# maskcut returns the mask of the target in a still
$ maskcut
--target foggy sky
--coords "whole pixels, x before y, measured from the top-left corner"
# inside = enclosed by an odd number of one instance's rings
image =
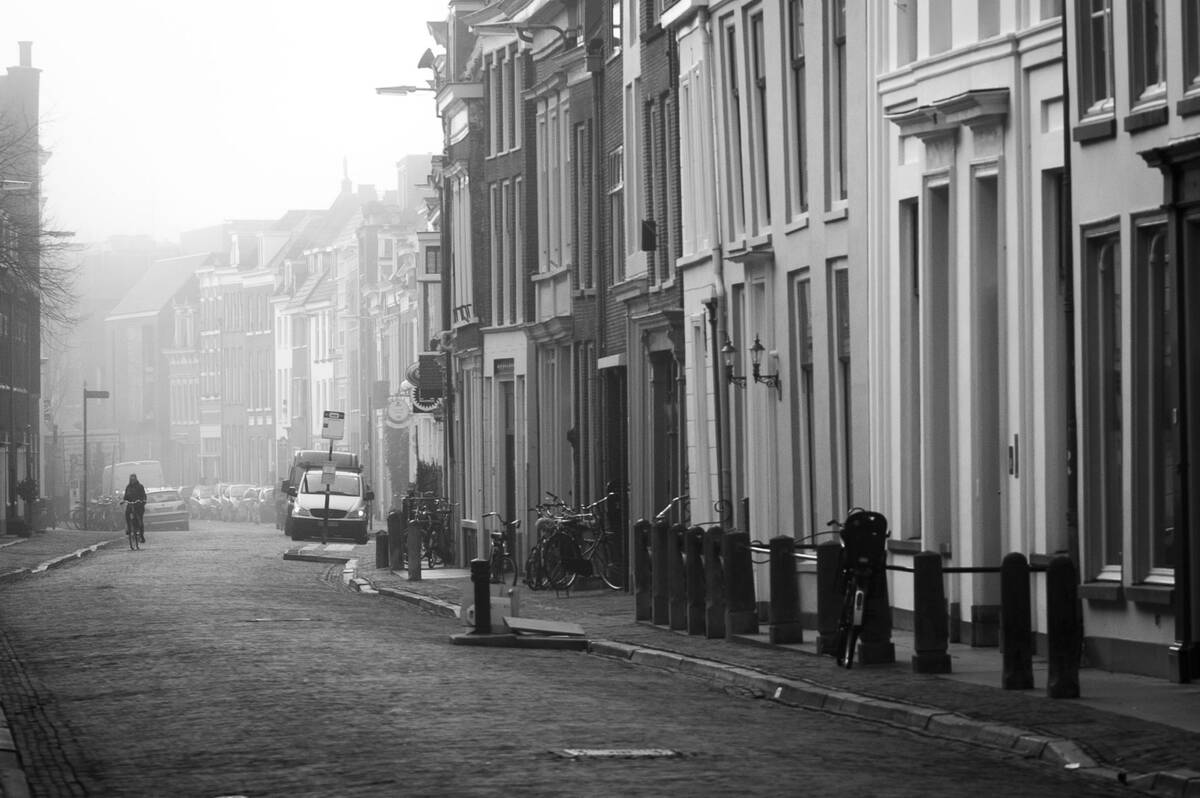
[[[353,183],[374,183],[381,191],[395,188],[394,163],[406,154],[441,151],[441,134],[431,93],[405,97],[375,95],[376,86],[424,83],[432,74],[415,66],[423,50],[434,45],[424,21],[446,18],[446,0],[204,0],[0,0],[0,68],[19,64],[18,41],[33,40],[33,66],[41,69],[42,142],[53,153],[43,172],[49,225],[74,232],[82,243],[117,234],[147,234],[173,240],[179,232],[235,218],[275,218],[292,208],[326,208],[338,192],[345,157]]]

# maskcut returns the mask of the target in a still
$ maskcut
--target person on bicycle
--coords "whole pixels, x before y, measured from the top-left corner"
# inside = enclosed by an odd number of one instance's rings
[[[125,490],[123,499],[127,503],[126,510],[126,520],[127,526],[131,519],[131,512],[138,522],[139,538],[143,543],[145,541],[143,519],[147,495],[144,487],[138,480],[137,475],[131,473]]]

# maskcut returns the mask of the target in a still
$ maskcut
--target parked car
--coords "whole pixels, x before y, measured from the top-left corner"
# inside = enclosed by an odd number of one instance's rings
[[[258,502],[258,514],[257,521],[263,523],[274,523],[276,519],[276,511],[275,488],[268,486],[259,487]]]
[[[241,502],[248,490],[252,489],[253,485],[242,483],[224,484],[220,493],[220,521],[235,521],[240,520],[240,514]]]
[[[161,487],[147,489],[146,505],[143,518],[145,530],[173,528],[188,531],[190,517],[186,502],[182,497],[178,489]]]
[[[211,519],[217,517],[219,502],[215,485],[196,485],[192,489],[190,494],[187,498],[189,513],[192,518],[201,519]]]

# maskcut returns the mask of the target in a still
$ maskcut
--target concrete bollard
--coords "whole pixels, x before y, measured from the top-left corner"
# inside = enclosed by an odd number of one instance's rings
[[[723,543],[726,595],[725,633],[727,638],[744,634],[757,634],[759,630],[757,608],[754,589],[753,564],[749,532],[730,532],[725,534]]]
[[[914,654],[912,658],[913,672],[927,674],[951,673],[951,662],[948,652],[949,624],[942,569],[942,558],[941,553],[927,551],[914,555]]]
[[[719,526],[712,526],[703,535],[703,562],[706,582],[705,597],[705,620],[706,638],[725,638],[725,625],[726,603],[724,572],[721,549],[724,530]]]
[[[667,625],[669,621],[669,603],[667,577],[668,565],[667,543],[669,524],[660,520],[655,523],[651,535],[651,543],[652,623],[658,625]]]
[[[687,598],[683,557],[683,541],[685,529],[680,523],[670,526],[667,537],[667,586],[669,602],[668,607],[668,618],[669,628],[673,630],[683,630],[687,628]]]
[[[1017,551],[1004,556],[1001,566],[1001,628],[1000,641],[1002,648],[1002,689],[1032,689],[1034,685],[1032,660],[1033,646],[1030,589],[1030,569],[1026,557]]]
[[[818,629],[817,650],[819,654],[837,655],[837,633],[840,617],[842,597],[838,592],[838,584],[841,565],[842,546],[834,541],[828,541],[817,546],[817,619]]]
[[[650,549],[651,524],[645,519],[639,519],[633,527],[635,602],[635,620],[640,621],[652,620],[651,556]]]
[[[1047,622],[1047,695],[1051,698],[1078,698],[1080,694],[1079,673],[1082,642],[1082,627],[1078,596],[1076,570],[1073,562],[1069,557],[1060,555],[1053,558],[1047,568],[1046,588]]]
[[[486,559],[473,559],[470,564],[471,579],[473,584],[475,621],[474,634],[488,634],[492,633],[490,586],[490,562]]]
[[[770,589],[768,623],[769,642],[775,644],[803,643],[803,637],[800,619],[799,592],[795,561],[795,539],[787,536],[776,536],[769,541],[769,581]]]
[[[686,628],[689,635],[706,635],[706,601],[705,597],[706,577],[703,556],[703,540],[704,530],[698,526],[693,526],[686,531],[684,539],[686,603]]]

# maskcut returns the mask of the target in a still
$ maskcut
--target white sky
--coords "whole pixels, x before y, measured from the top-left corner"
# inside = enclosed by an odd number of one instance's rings
[[[432,74],[415,66],[426,48],[437,50],[424,22],[446,19],[447,0],[108,0],[0,0],[0,69],[19,63],[18,41],[33,41],[32,64],[41,70],[42,142],[53,153],[43,174],[49,224],[74,232],[81,243],[117,234],[147,234],[173,241],[179,232],[237,218],[275,218],[292,208],[328,208],[339,190],[344,156],[354,184],[374,184],[381,191],[396,188],[394,163],[406,154],[440,152],[441,133],[431,93],[404,97],[375,95],[376,86],[425,83]]]

